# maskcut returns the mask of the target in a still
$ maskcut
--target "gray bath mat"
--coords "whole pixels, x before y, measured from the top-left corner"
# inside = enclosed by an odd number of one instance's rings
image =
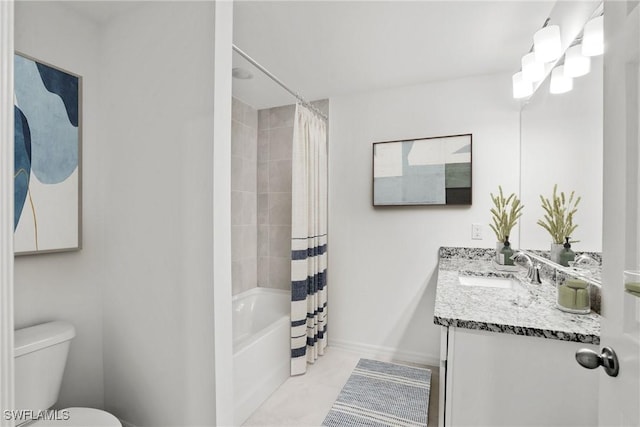
[[[405,427],[414,426],[427,426],[431,371],[427,369],[407,366],[366,359],[361,358],[323,422],[323,426],[337,427],[342,426],[401,426]]]

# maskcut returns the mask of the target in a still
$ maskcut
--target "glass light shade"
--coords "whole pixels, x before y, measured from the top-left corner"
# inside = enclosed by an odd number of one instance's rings
[[[597,56],[603,54],[604,50],[604,41],[603,16],[599,16],[588,21],[583,31],[582,54],[586,56]]]
[[[573,78],[582,76],[588,74],[590,71],[591,65],[591,61],[590,57],[582,55],[582,48],[579,44],[568,49],[565,54],[564,71],[565,75]]]
[[[545,70],[544,63],[536,61],[534,51],[523,56],[521,63],[522,65],[522,70],[523,78],[531,82],[537,82],[543,79],[545,74]]]
[[[550,88],[550,93],[555,94],[560,94],[565,93],[573,89],[573,79],[565,74],[564,66],[559,66],[554,68],[551,75]]]
[[[551,25],[538,30],[534,35],[534,48],[536,60],[543,63],[553,61],[559,58],[562,50],[559,25]]]
[[[529,81],[523,78],[522,72],[518,72],[512,76],[513,88],[513,97],[516,99],[524,98],[531,95],[533,92],[533,84]]]

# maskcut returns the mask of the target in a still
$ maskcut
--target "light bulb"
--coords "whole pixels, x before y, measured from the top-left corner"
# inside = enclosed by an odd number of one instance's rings
[[[535,55],[534,51],[525,55],[521,60],[523,77],[524,79],[534,83],[542,80],[545,74],[545,70],[544,63],[536,61]]]
[[[523,78],[522,72],[517,72],[512,76],[513,90],[513,97],[516,99],[524,98],[530,96],[533,92],[533,84],[529,81]]]
[[[560,57],[562,47],[561,45],[560,30],[559,26],[555,25],[549,25],[537,31],[534,35],[534,48],[536,60],[543,63],[548,62],[552,62]]]
[[[550,93],[555,94],[560,94],[565,93],[573,89],[573,79],[565,74],[565,66],[559,66],[554,68],[551,75],[550,88]]]
[[[603,54],[604,50],[604,39],[603,16],[599,16],[588,21],[584,28],[582,46],[582,54],[586,56],[597,56]]]
[[[565,54],[564,71],[565,75],[573,78],[583,76],[590,72],[591,65],[591,61],[590,57],[582,55],[582,48],[579,44],[568,49]]]

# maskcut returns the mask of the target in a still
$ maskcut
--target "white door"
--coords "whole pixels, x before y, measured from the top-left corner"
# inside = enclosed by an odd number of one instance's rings
[[[639,186],[638,179],[640,114],[639,103],[640,75],[638,50],[640,45],[640,8],[637,1],[607,1],[604,6],[605,24],[604,99],[604,200],[603,255],[603,316],[601,338],[601,347],[611,347],[617,354],[620,364],[618,377],[610,377],[601,368],[596,371],[599,376],[599,426],[640,426],[640,299],[624,292],[623,270],[640,270],[638,216]]]

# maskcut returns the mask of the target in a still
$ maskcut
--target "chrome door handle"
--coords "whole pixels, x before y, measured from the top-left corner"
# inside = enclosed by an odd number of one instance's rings
[[[602,366],[607,374],[612,377],[616,377],[619,372],[619,363],[615,351],[609,347],[603,347],[600,355],[591,349],[581,349],[576,352],[575,356],[578,363],[582,366],[588,369],[594,369]]]

